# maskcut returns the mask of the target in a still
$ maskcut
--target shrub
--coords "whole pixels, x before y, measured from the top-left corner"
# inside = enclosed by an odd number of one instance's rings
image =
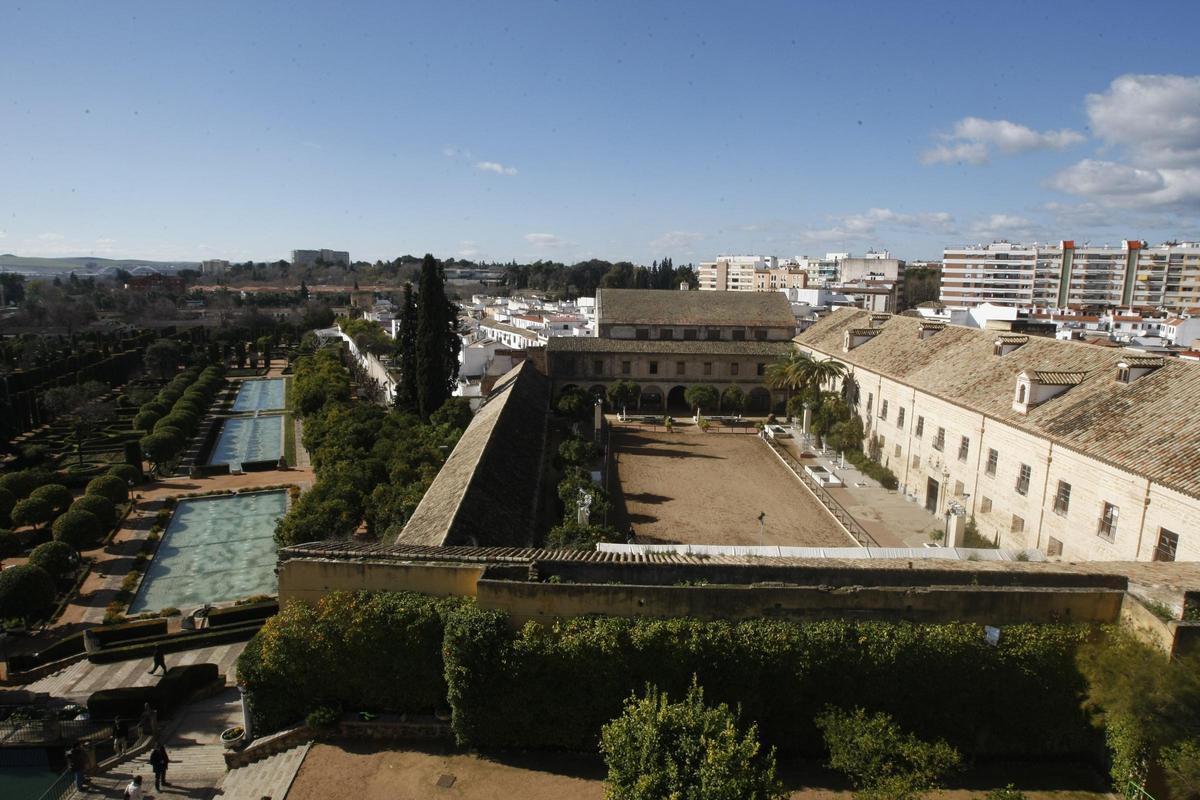
[[[580,525],[576,520],[565,520],[563,523],[553,528],[548,532],[545,545],[548,548],[578,548],[592,550],[598,542],[621,542],[626,540],[613,527],[599,524]]]
[[[108,530],[115,524],[117,517],[117,511],[112,502],[106,497],[96,494],[89,495],[85,494],[75,500],[71,507],[71,510],[87,511],[96,516],[100,523],[103,530]]]
[[[128,488],[125,482],[119,478],[112,475],[105,475],[96,478],[89,482],[85,490],[86,494],[98,494],[107,498],[115,505],[128,501]]]
[[[305,720],[307,726],[315,730],[322,731],[328,731],[333,729],[339,721],[340,715],[335,709],[325,706],[321,706],[312,710],[307,716]]]
[[[139,468],[131,464],[125,463],[118,463],[112,465],[108,470],[107,474],[118,478],[124,482],[127,486],[131,485],[135,485],[141,482],[143,477],[142,472]]]
[[[197,418],[189,413],[172,411],[172,413],[158,421],[155,425],[154,431],[159,432],[169,428],[177,429],[182,432],[187,432],[192,430],[196,426]]]
[[[164,431],[157,431],[140,440],[140,446],[150,461],[159,466],[171,460],[178,452],[181,446],[179,438]]]
[[[0,619],[20,619],[28,623],[44,619],[52,612],[55,602],[55,582],[51,575],[43,568],[28,564],[9,567],[0,572]]]
[[[895,490],[898,486],[898,477],[889,469],[874,461],[860,450],[847,450],[844,457],[862,472],[877,481],[886,489]]]
[[[37,546],[30,555],[28,563],[42,568],[58,581],[73,574],[77,563],[77,557],[74,548],[65,542],[57,540],[43,543]]]
[[[73,499],[71,491],[66,487],[59,484],[47,484],[36,489],[31,493],[30,498],[41,499],[50,504],[56,514],[61,513],[71,506]]]
[[[134,430],[148,431],[152,429],[155,424],[162,416],[154,410],[148,409],[143,409],[134,416],[132,422],[132,426]]]
[[[0,489],[0,523],[4,523],[9,520],[11,512],[16,502],[16,498],[11,492],[6,489]]]
[[[9,515],[14,525],[40,527],[49,522],[54,516],[53,506],[48,502],[40,498],[29,497],[16,503]]]
[[[17,501],[29,497],[36,488],[54,482],[55,478],[53,473],[42,469],[27,469],[0,475],[0,488],[10,492]]]
[[[166,716],[163,709],[156,707],[159,695],[156,686],[137,686],[106,689],[95,692],[89,696],[86,704],[91,718],[98,720],[111,720],[118,717],[134,723],[139,719],[145,704],[148,703],[159,712],[160,719]]]
[[[20,555],[23,549],[21,537],[10,530],[0,529],[0,559]]]
[[[461,598],[438,598],[409,593],[337,593],[322,598],[315,607],[300,603],[289,604],[267,622],[246,647],[238,661],[238,680],[248,687],[255,728],[266,733],[304,719],[309,712],[321,706],[403,712],[430,712],[445,706],[446,686],[442,653],[445,616],[468,602]]]
[[[960,766],[959,753],[944,741],[926,742],[909,733],[902,732],[889,715],[882,713],[868,714],[861,708],[848,712],[829,707],[816,720],[816,726],[822,730],[829,753],[829,766],[847,775],[856,790],[855,797],[865,800],[914,800],[939,787],[944,775]]]
[[[705,706],[702,689],[694,681],[682,702],[670,704],[667,695],[649,686],[644,698],[630,697],[621,716],[602,727],[600,746],[608,768],[605,797],[609,800],[657,800],[661,798],[702,798],[706,800],[739,800],[743,798],[774,800],[787,796],[776,774],[774,750],[763,753],[753,724],[743,734],[738,728],[736,717],[727,705]]]
[[[582,466],[589,463],[597,457],[596,447],[589,441],[579,438],[570,438],[559,446],[559,456],[565,464],[576,466]]]
[[[104,533],[104,527],[98,517],[90,511],[79,509],[73,509],[68,511],[55,520],[52,529],[54,539],[59,542],[63,542],[77,550],[83,550],[100,539]]]

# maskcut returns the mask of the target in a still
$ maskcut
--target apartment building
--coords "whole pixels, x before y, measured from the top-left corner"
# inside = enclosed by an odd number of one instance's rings
[[[1056,245],[1020,244],[1005,242],[949,248],[944,251],[941,290],[942,302],[956,306],[971,306],[986,302],[1017,307],[1058,308],[1102,308],[1120,306],[1164,309],[1178,313],[1200,312],[1200,242],[1171,243],[1149,247],[1139,240],[1127,240],[1119,246],[1079,246],[1067,239]]]
[[[230,265],[229,260],[213,259],[205,260],[200,263],[200,271],[202,275],[215,276],[223,276],[228,272]]]
[[[633,380],[641,389],[640,409],[660,412],[664,410],[687,410],[684,394],[689,385],[708,384],[720,390],[737,385],[747,396],[750,411],[764,413],[783,404],[787,394],[762,385],[767,366],[790,352],[796,325],[789,301],[782,292],[681,292],[654,290],[599,289],[596,298],[597,327],[593,337],[550,337],[547,347],[548,369],[555,394],[570,386],[580,386],[602,396],[611,382]]]
[[[737,255],[721,255],[711,262],[702,262],[698,269],[698,288],[703,291],[757,291],[755,275],[757,271],[773,271],[779,269],[779,260],[773,256]]]
[[[319,261],[327,265],[340,264],[349,267],[350,259],[348,251],[338,251],[326,249],[318,250],[292,250],[292,267],[305,267],[316,266]]]
[[[934,514],[961,513],[973,516],[981,534],[1007,548],[1037,547],[1051,557],[1069,560],[1200,560],[1200,418],[1189,411],[1200,391],[1200,363],[1046,338],[962,327],[903,316],[874,315],[863,311],[840,310],[813,325],[795,340],[800,349],[817,358],[837,360],[849,366],[852,400],[884,464],[898,476],[901,490]]]

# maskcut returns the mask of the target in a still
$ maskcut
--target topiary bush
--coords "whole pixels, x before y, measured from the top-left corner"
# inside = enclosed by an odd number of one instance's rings
[[[16,556],[21,554],[23,549],[21,537],[10,530],[4,529],[0,529],[0,559]]]
[[[64,542],[76,550],[82,550],[98,541],[104,535],[104,527],[97,516],[89,511],[78,509],[71,509],[56,519],[52,527],[53,536],[56,541]]]
[[[45,619],[54,609],[56,592],[54,579],[45,569],[27,564],[9,567],[0,572],[0,618],[21,620],[28,624]]]
[[[118,478],[124,482],[127,486],[139,484],[142,480],[142,471],[137,467],[131,464],[123,463],[113,464],[108,470],[107,474]]]
[[[29,497],[36,488],[54,482],[55,478],[52,472],[42,469],[27,469],[0,475],[0,488],[10,492],[17,501]]]
[[[39,545],[31,552],[28,563],[34,566],[41,567],[57,580],[67,578],[74,574],[78,559],[74,548],[66,542],[59,540],[55,540]]]
[[[96,478],[88,483],[85,492],[87,494],[98,494],[107,498],[114,504],[126,502],[128,498],[128,488],[126,483],[121,479],[111,475],[105,475]]]
[[[161,417],[156,410],[146,408],[140,411],[133,417],[132,426],[133,430],[150,430]]]
[[[115,523],[117,519],[117,509],[106,497],[96,494],[84,495],[76,499],[70,509],[90,512],[96,516],[104,530],[110,529]]]
[[[65,486],[58,484],[48,484],[35,489],[29,497],[41,499],[50,504],[56,514],[66,511],[70,506],[74,498],[70,490]]]
[[[52,520],[54,516],[54,510],[52,505],[41,498],[30,497],[16,502],[10,514],[13,524],[17,526],[31,526],[36,528],[41,527]]]
[[[8,522],[10,514],[16,502],[15,496],[8,489],[0,489],[0,525]]]

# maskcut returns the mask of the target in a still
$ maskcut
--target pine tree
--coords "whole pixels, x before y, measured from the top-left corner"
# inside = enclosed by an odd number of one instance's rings
[[[440,264],[431,254],[426,254],[422,263],[419,284],[419,297],[416,346],[417,399],[421,418],[426,419],[450,397],[458,372],[458,356],[461,343],[458,336],[456,307],[446,297],[444,273]]]
[[[406,282],[404,286],[397,345],[400,366],[401,382],[396,391],[395,408],[415,413],[419,412],[417,368],[417,340],[418,312],[413,296],[413,288],[411,282]]]

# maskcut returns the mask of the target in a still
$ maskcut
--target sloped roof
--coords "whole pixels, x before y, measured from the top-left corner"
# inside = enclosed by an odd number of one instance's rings
[[[1200,415],[1189,413],[1200,394],[1200,364],[1168,358],[1162,367],[1128,384],[1117,381],[1117,364],[1130,356],[1120,350],[1033,336],[1025,345],[1003,357],[993,355],[994,332],[952,325],[935,337],[919,338],[919,320],[897,316],[883,324],[878,335],[847,353],[842,352],[844,331],[864,325],[869,315],[860,310],[840,310],[813,325],[795,340],[802,347],[863,368],[1089,456],[1143,476],[1194,497],[1200,497]],[[1012,409],[1011,400],[1017,373],[1043,371],[1083,375],[1077,385],[1023,414]]]
[[[639,324],[665,326],[686,325],[781,327],[795,327],[795,319],[786,295],[779,292],[700,291],[618,289],[604,288],[597,290],[596,300],[598,324]]]
[[[502,376],[463,434],[397,539],[396,545],[452,545],[472,542],[482,545],[526,545],[532,541],[537,518],[537,501],[544,442],[544,428],[549,399],[546,381],[531,362],[526,360]]]
[[[790,340],[774,341],[747,340],[743,341],[667,340],[647,340],[582,337],[550,336],[547,346],[548,352],[613,353],[643,353],[669,355],[732,355],[784,357],[793,349]]]

